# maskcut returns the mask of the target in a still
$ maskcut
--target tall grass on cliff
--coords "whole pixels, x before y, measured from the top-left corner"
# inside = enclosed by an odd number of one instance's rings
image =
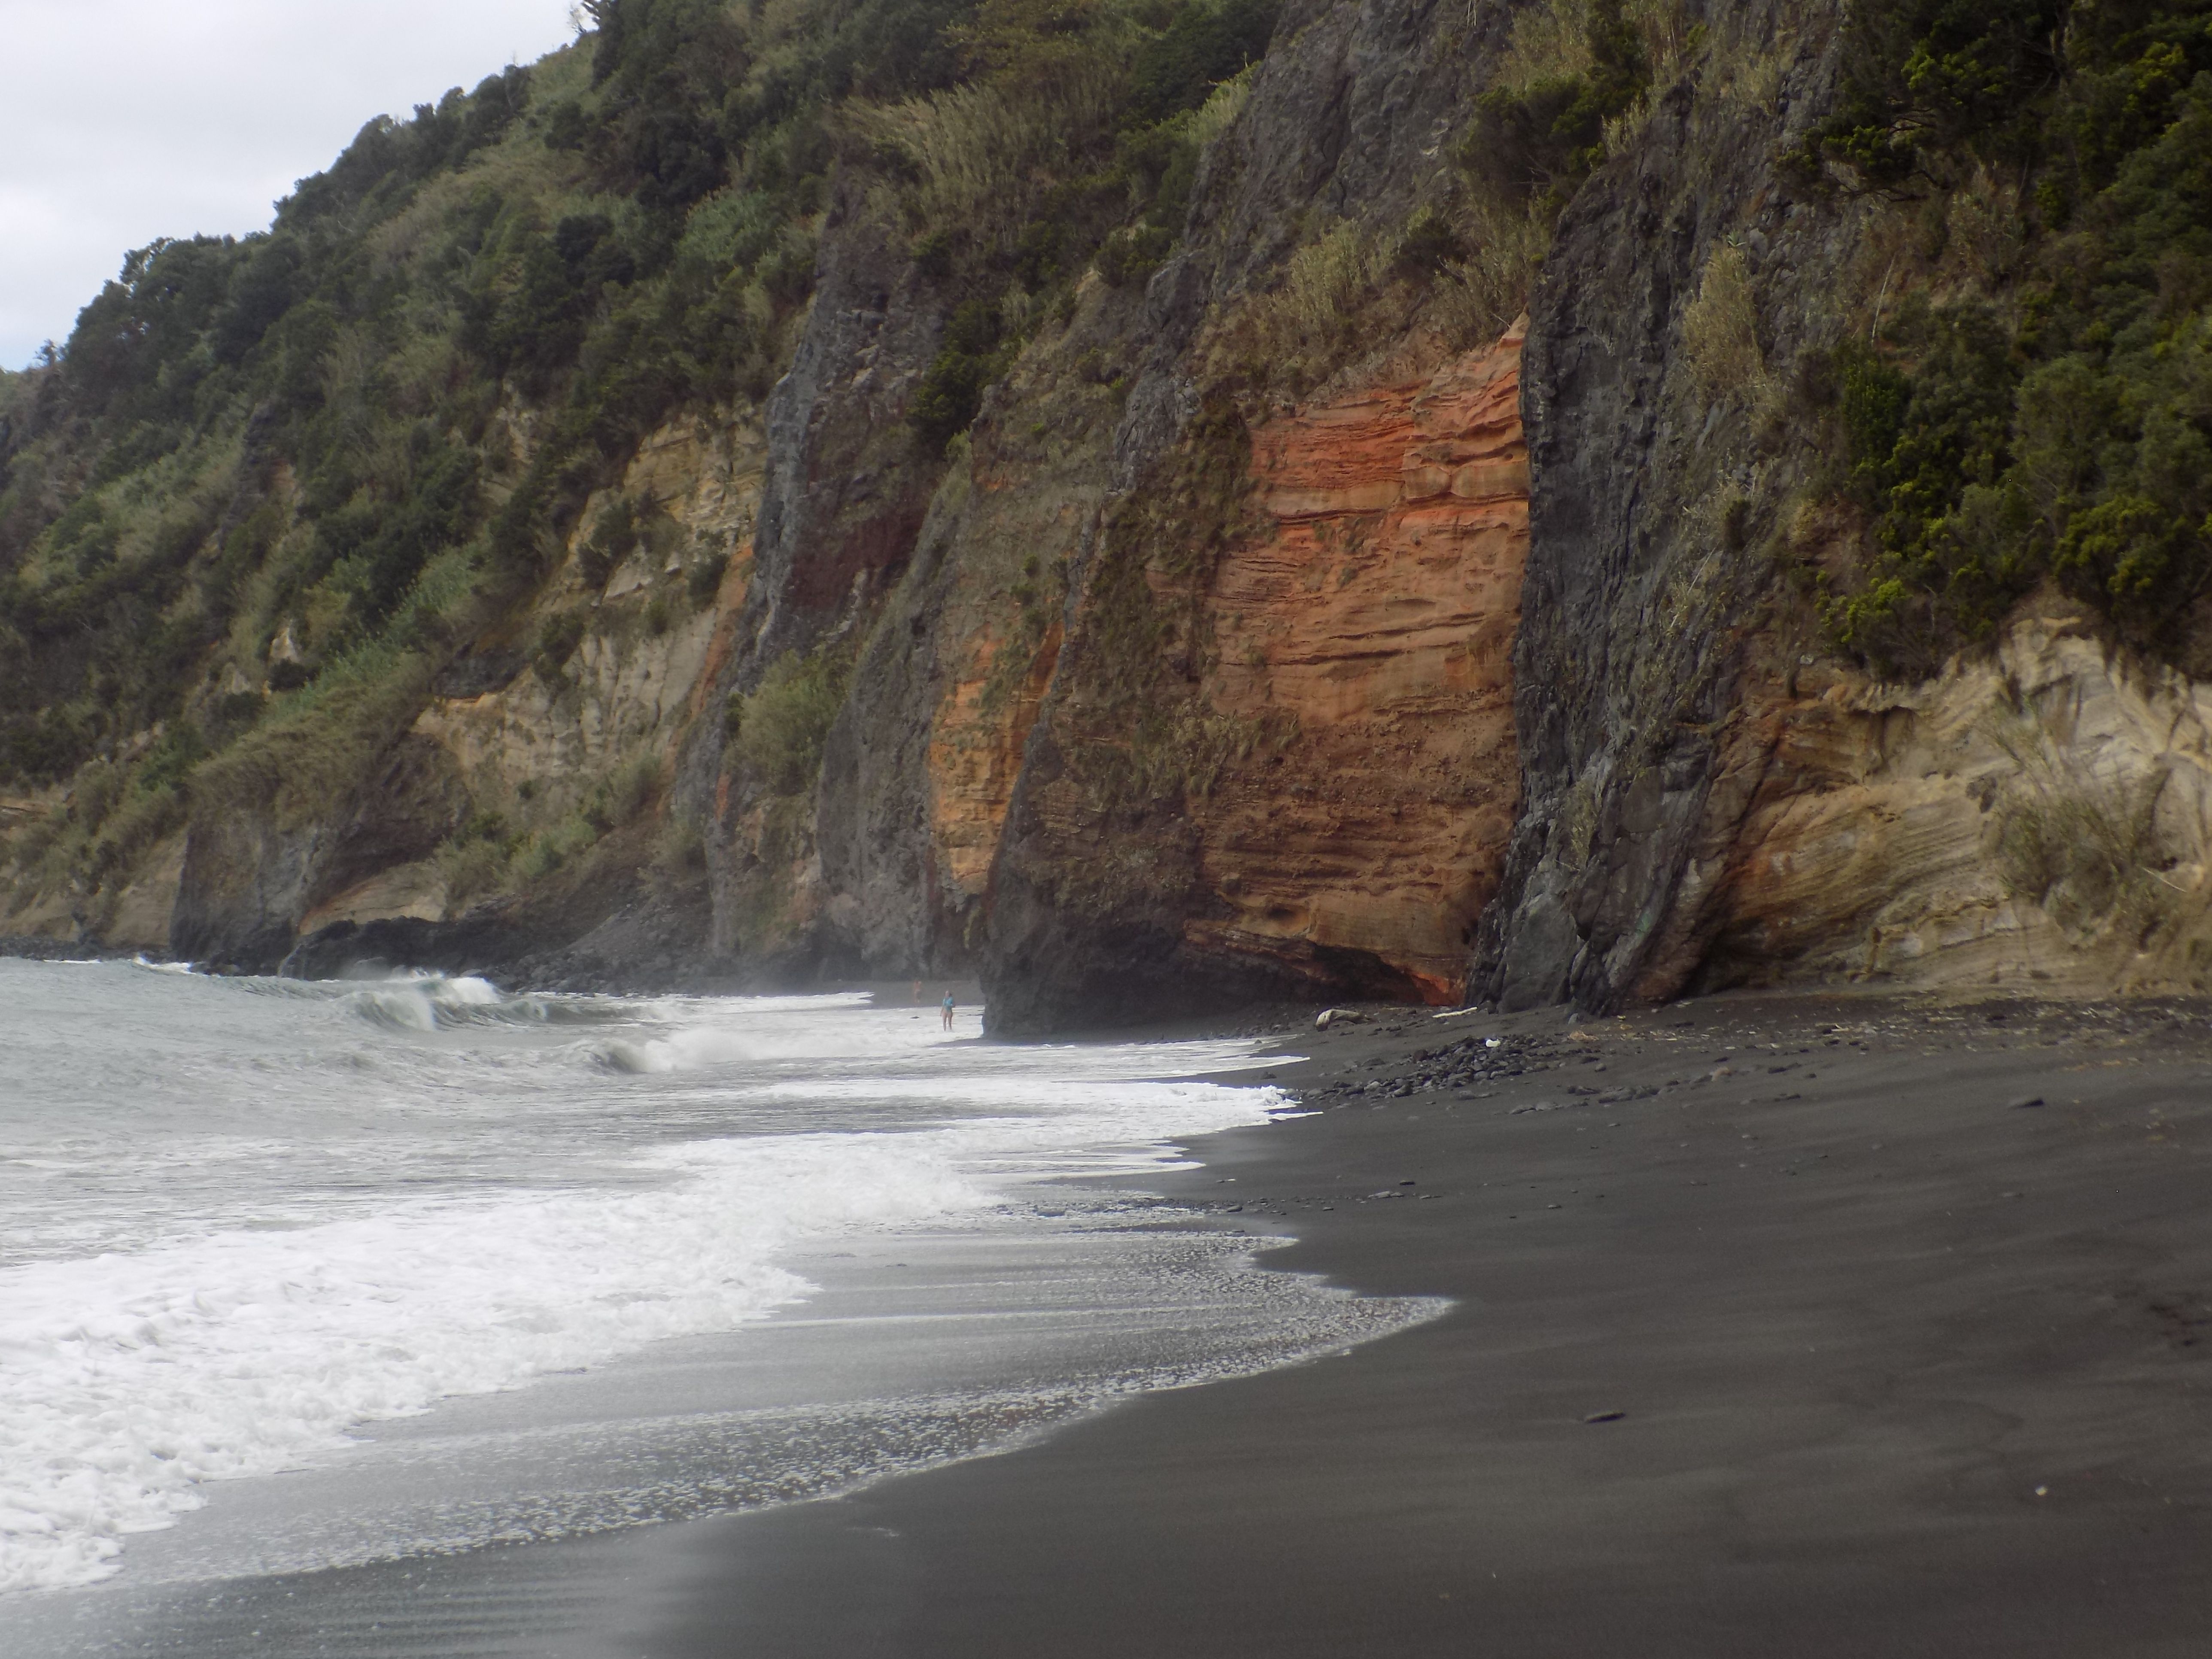
[[[1076,286],[1092,270],[1115,287],[1141,282],[1183,232],[1200,155],[1234,121],[1246,94],[1246,73],[1267,46],[1279,0],[1195,0],[1169,9],[1124,0],[985,0],[951,32],[964,76],[958,86],[889,102],[854,99],[841,108],[833,127],[848,162],[874,177],[877,210],[904,229],[916,269],[945,295],[956,295],[940,351],[909,404],[908,418],[923,443],[943,451],[974,421],[986,389],[1006,374],[1040,322],[1067,314]]]
[[[1684,313],[1683,347],[1692,373],[1709,402],[1733,397],[1761,398],[1771,386],[1759,336],[1747,262],[1741,246],[1725,243],[1709,259],[1698,291]]]

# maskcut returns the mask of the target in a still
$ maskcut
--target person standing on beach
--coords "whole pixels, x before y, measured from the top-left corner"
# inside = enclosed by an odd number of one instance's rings
[[[953,1029],[955,1005],[955,994],[949,990],[944,997],[941,1006],[944,1029],[948,1031]]]

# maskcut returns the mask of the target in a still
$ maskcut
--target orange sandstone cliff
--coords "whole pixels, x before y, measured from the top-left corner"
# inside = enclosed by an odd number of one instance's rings
[[[1259,529],[1219,562],[1206,603],[1218,649],[1212,700],[1229,716],[1290,721],[1297,734],[1261,763],[1232,769],[1199,810],[1202,879],[1220,903],[1185,923],[1184,939],[1195,953],[1263,960],[1326,988],[1346,955],[1364,957],[1413,994],[1438,1003],[1459,997],[1474,922],[1496,889],[1518,799],[1510,659],[1526,551],[1528,472],[1518,408],[1519,330],[1491,348],[1453,359],[1424,381],[1372,387],[1273,418],[1253,432],[1252,466]]]
[[[1270,413],[1246,430],[1227,534],[1202,571],[1180,568],[1174,540],[1145,563],[1140,590],[1103,556],[1072,615],[1086,651],[1048,692],[1000,860],[996,943],[1019,975],[997,969],[1000,1018],[1018,1026],[1026,996],[1109,1009],[1176,986],[1455,1000],[1475,921],[1496,888],[1518,799],[1511,661],[1527,541],[1527,465],[1519,421],[1519,328],[1489,346],[1452,356],[1421,379],[1382,379]],[[1116,699],[1099,640],[1148,637],[1159,653],[1154,687]]]

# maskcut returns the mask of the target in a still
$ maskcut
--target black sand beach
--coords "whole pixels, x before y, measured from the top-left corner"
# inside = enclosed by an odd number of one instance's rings
[[[887,1483],[848,1498],[666,1530],[620,1650],[666,1659],[714,1656],[1677,1655],[2193,1656],[2212,1651],[2212,1052],[2200,1005],[1920,1006],[1875,1000],[1729,997],[1589,1024],[1375,1012],[1374,1022],[1297,1041],[1310,1061],[1279,1071],[1323,1111],[1206,1142],[1176,1194],[1219,1206],[1226,1224],[1299,1236],[1272,1261],[1376,1291],[1452,1295],[1450,1316],[1340,1357],[1204,1389],[1152,1396],[1016,1452]]]

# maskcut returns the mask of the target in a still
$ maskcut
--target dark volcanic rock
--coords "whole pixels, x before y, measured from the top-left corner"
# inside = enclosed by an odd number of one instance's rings
[[[184,870],[171,921],[170,949],[177,957],[222,971],[271,972],[290,951],[307,908],[306,898],[325,858],[331,836],[325,826],[282,827],[266,812],[213,814],[194,826],[187,843]]]
[[[1748,635],[1774,598],[1765,513],[1786,496],[1789,470],[1811,459],[1801,449],[1774,455],[1770,438],[1802,352],[1836,337],[1842,274],[1856,249],[1850,210],[1790,173],[1779,156],[1830,108],[1836,73],[1833,42],[1819,32],[1790,38],[1797,9],[1769,4],[1742,21],[1747,47],[1776,52],[1785,66],[1772,99],[1759,103],[1679,82],[1632,154],[1600,170],[1567,209],[1532,302],[1522,384],[1531,465],[1531,544],[1516,664],[1517,723],[1527,789],[1504,886],[1480,927],[1469,995],[1516,1010],[1567,997],[1593,1009],[1673,993],[1695,969],[1703,945],[1701,904],[1765,760],[1736,706]],[[1765,378],[1751,386],[1704,386],[1684,343],[1685,318],[1714,258],[1747,249]],[[1724,522],[1731,500],[1750,521]]]
[[[709,825],[715,950],[726,952],[740,945],[752,871],[732,840],[733,824],[759,799],[756,783],[732,768],[721,713],[732,691],[751,690],[780,657],[816,651],[825,640],[864,625],[909,559],[944,461],[916,441],[904,418],[915,381],[937,352],[945,318],[958,297],[933,289],[914,267],[896,227],[867,216],[864,174],[832,204],[818,257],[815,298],[793,362],[766,404],[768,455],[754,540],[754,562],[732,651],[718,673],[679,764],[675,797],[680,808]]]
[[[349,806],[289,823],[276,807],[200,812],[192,823],[171,925],[170,950],[179,958],[227,972],[273,972],[291,951],[312,909],[376,872],[426,857],[459,825],[468,810],[468,796],[445,750],[411,733],[399,739]]]

